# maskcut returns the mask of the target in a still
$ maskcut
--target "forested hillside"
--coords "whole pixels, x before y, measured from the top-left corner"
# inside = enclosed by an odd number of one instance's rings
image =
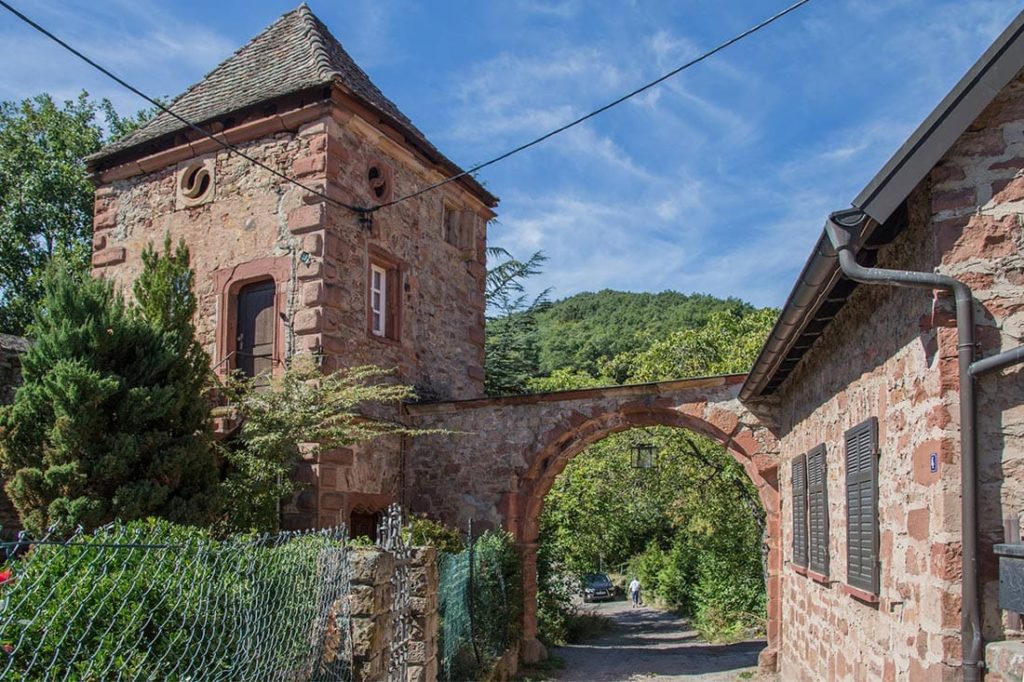
[[[595,293],[581,293],[559,301],[536,313],[539,371],[542,376],[568,367],[595,376],[601,375],[607,361],[621,354],[642,349],[654,340],[666,337],[669,333],[702,327],[712,313],[722,311],[737,315],[752,312],[752,306],[734,298],[724,300],[703,294],[683,294],[672,290],[654,294],[605,290]],[[617,376],[620,382],[625,376]]]

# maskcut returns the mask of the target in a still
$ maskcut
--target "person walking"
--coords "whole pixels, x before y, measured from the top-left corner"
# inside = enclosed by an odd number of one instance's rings
[[[631,608],[635,608],[641,606],[641,599],[640,595],[641,589],[641,585],[638,579],[635,576],[629,585],[629,591],[631,596],[632,602]]]

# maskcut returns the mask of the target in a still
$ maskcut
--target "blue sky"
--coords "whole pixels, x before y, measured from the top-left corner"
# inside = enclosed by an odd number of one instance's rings
[[[560,298],[584,290],[684,291],[738,296],[759,305],[782,305],[830,210],[844,208],[1019,10],[1020,0],[815,0],[791,16],[638,98],[562,136],[483,171],[480,179],[503,200],[489,241],[524,257],[540,249],[550,257],[545,273],[531,284]],[[464,166],[483,161],[629,91],[788,5],[788,0],[495,1],[311,0],[309,4],[384,92],[452,159]],[[296,3],[247,0],[194,1],[118,0],[95,1],[11,0],[18,7],[151,95],[176,95]],[[137,110],[143,103],[0,12],[0,99],[17,99],[45,91],[68,98],[81,89],[112,99],[121,111]]]

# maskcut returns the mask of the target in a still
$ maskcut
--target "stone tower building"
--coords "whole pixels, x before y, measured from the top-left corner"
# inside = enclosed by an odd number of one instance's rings
[[[219,145],[165,113],[88,159],[97,186],[92,272],[127,287],[141,270],[140,253],[147,244],[183,240],[190,247],[198,297],[197,331],[218,373],[280,371],[285,359],[299,352],[321,355],[325,369],[371,364],[392,368],[424,398],[450,400],[482,396],[486,225],[498,201],[470,176],[374,213],[371,225],[345,206],[378,206],[460,172],[369,79],[310,9],[305,4],[286,14],[172,102],[170,109],[280,174],[301,182],[305,189]],[[285,512],[285,524],[296,528],[351,520],[357,531],[399,494],[403,447],[397,438],[360,449],[331,452],[301,464],[299,478],[310,485]]]

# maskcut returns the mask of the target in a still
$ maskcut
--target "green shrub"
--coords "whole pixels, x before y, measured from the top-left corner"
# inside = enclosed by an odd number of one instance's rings
[[[460,532],[438,521],[432,520],[423,514],[410,516],[408,527],[408,535],[410,543],[415,546],[432,546],[439,552],[453,554],[463,551],[465,547]]]
[[[152,520],[133,523],[122,529],[105,529],[75,539],[75,546],[40,545],[9,565],[15,579],[0,588],[0,643],[12,646],[13,668],[5,679],[34,681],[55,670],[68,672],[77,680],[104,680],[118,674],[127,679],[168,679],[181,663],[187,642],[206,640],[204,661],[214,669],[227,663],[228,650],[220,646],[223,640],[215,635],[225,630],[226,604],[210,595],[231,595],[238,585],[208,561],[175,561],[173,554],[188,553],[189,549],[103,547],[108,543],[165,544],[195,549],[210,540],[207,531]],[[47,664],[35,667],[35,674],[24,674],[30,657]],[[209,586],[208,590],[194,589],[198,585]]]
[[[101,528],[93,534],[74,536],[68,545],[41,544],[7,565],[14,578],[0,587],[0,678],[21,682],[55,678],[97,682],[108,679],[230,679],[303,678],[311,673],[310,641],[324,641],[325,609],[343,596],[330,571],[342,569],[327,550],[342,546],[326,535],[310,534],[278,542],[249,536],[216,541],[208,531],[151,519]]]
[[[661,574],[666,562],[666,552],[661,548],[656,540],[652,540],[641,554],[634,556],[629,563],[629,574],[627,578],[631,581],[634,576],[641,582],[641,595],[648,604],[654,601],[660,596]]]

